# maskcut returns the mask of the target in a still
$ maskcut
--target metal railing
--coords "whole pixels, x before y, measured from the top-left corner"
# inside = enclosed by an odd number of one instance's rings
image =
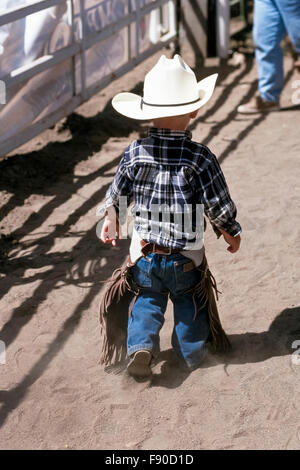
[[[31,139],[69,114],[77,107],[115,79],[120,77],[163,47],[178,39],[176,16],[176,8],[177,0],[156,0],[141,6],[139,0],[135,1],[136,7],[132,9],[132,1],[128,0],[127,14],[118,20],[95,32],[87,33],[85,26],[85,17],[86,13],[84,0],[79,0],[80,38],[75,39],[74,30],[74,4],[76,0],[35,0],[25,6],[20,6],[0,14],[0,26],[8,24],[32,14],[63,3],[70,2],[71,14],[72,40],[71,44],[51,54],[44,55],[24,66],[12,71],[1,79],[7,91],[13,86],[21,84],[35,76],[69,59],[72,61],[72,71],[73,91],[71,99],[57,110],[32,123],[23,130],[15,135],[0,143],[0,157],[2,157]],[[86,82],[86,51],[94,45],[113,36],[127,27],[127,46],[128,56],[126,62],[89,87]],[[168,7],[169,21],[169,30],[161,36],[156,44],[152,44],[145,50],[141,52],[139,46],[139,24],[142,18],[151,12]],[[75,79],[76,75],[75,66],[75,57],[80,57],[80,73],[81,81],[79,91]],[[131,45],[132,25],[135,25],[135,49],[133,52]]]

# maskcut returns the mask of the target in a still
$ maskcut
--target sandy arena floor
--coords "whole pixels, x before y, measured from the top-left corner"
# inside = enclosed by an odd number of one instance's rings
[[[293,340],[300,341],[299,268],[300,238],[299,216],[300,184],[299,160],[300,148],[300,106],[292,107],[293,83],[300,78],[289,55],[285,59],[286,82],[282,100],[283,111],[264,116],[241,116],[235,111],[238,105],[254,95],[256,88],[256,69],[251,56],[239,66],[232,63],[218,67],[218,61],[209,59],[197,73],[200,78],[216,71],[220,73],[215,94],[191,126],[194,138],[209,146],[219,159],[238,210],[238,218],[243,228],[241,249],[235,256],[227,252],[225,241],[216,239],[210,227],[206,235],[207,257],[221,291],[219,309],[223,324],[233,344],[233,351],[225,356],[210,356],[201,368],[188,375],[177,369],[171,347],[172,309],[170,304],[161,336],[162,352],[151,381],[139,384],[124,374],[106,373],[98,363],[101,342],[98,320],[98,306],[104,286],[99,282],[108,277],[127,255],[128,240],[121,241],[116,248],[105,246],[96,237],[96,208],[103,200],[124,148],[132,139],[145,134],[146,126],[124,119],[112,110],[110,103],[113,94],[121,90],[140,89],[145,72],[157,61],[159,53],[85,103],[70,117],[25,145],[7,160],[0,163],[1,206],[0,339],[6,343],[6,364],[0,364],[0,449],[300,449],[300,404],[298,399],[300,368],[300,358],[292,347]],[[193,65],[194,57],[187,45],[182,52],[185,60]]]

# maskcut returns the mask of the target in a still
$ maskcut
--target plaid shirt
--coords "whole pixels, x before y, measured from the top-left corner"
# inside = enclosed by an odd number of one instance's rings
[[[161,215],[157,221],[155,230],[151,230],[152,226],[149,222],[153,205],[167,205],[168,207],[191,208],[192,227],[195,227],[196,204],[202,204],[206,215],[211,223],[216,233],[220,234],[218,227],[235,237],[242,231],[239,223],[235,220],[237,211],[235,205],[230,196],[225,179],[217,159],[207,147],[191,140],[191,131],[175,131],[167,129],[150,128],[148,137],[134,141],[125,150],[112,183],[107,191],[105,205],[102,209],[112,206],[118,209],[119,196],[127,196],[127,203],[134,202],[132,211],[134,218],[134,225],[141,238],[166,247],[184,249],[194,238],[180,225],[172,210],[167,222]]]

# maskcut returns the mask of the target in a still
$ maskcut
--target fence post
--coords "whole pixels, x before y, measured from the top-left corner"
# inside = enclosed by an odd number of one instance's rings
[[[75,42],[75,32],[74,13],[74,0],[69,0],[70,4],[70,16],[71,30],[72,44],[76,43]],[[72,55],[72,78],[73,96],[77,95],[76,94],[76,55]]]
[[[6,365],[6,346],[4,341],[0,340],[0,364],[4,365],[5,363]]]
[[[176,54],[180,54],[181,50],[180,43],[180,34],[181,16],[181,0],[176,0],[176,34],[175,45],[175,49],[174,53]]]
[[[6,104],[6,85],[4,81],[2,80],[0,80],[0,104]]]
[[[138,59],[139,53],[139,35],[140,17],[140,3],[138,2],[136,2],[136,59]]]
[[[86,59],[85,55],[86,45],[85,38],[86,40],[86,30],[85,13],[84,0],[80,0],[80,7],[81,29],[81,94],[84,102],[87,96],[86,87]]]
[[[128,63],[131,59],[131,24],[129,24],[127,28],[127,34],[128,48],[128,52],[127,57]],[[127,12],[129,15],[132,11],[131,0],[128,0],[127,5],[128,8],[127,9],[128,11]]]

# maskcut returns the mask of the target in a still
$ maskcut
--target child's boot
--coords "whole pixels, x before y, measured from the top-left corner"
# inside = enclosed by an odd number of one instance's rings
[[[131,359],[127,367],[127,370],[130,375],[138,377],[145,377],[150,376],[152,372],[151,371],[150,365],[152,357],[152,355],[150,351],[146,350],[137,350],[131,357]]]

